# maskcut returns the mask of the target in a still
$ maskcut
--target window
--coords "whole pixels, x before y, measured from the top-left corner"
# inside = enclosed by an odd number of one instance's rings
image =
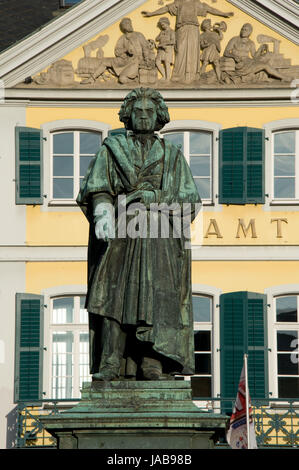
[[[299,199],[299,129],[297,130],[285,130],[273,133],[272,145],[273,145],[272,151],[273,159],[273,195],[275,200],[290,200]]]
[[[168,140],[179,147],[185,156],[186,159],[190,166],[192,174],[202,200],[210,203],[212,199],[212,157],[213,153],[212,132],[204,131],[181,131],[179,132],[170,132],[164,134],[164,138]]]
[[[77,131],[60,131],[51,134],[52,178],[51,199],[58,200],[72,200],[76,198],[80,189],[80,185],[91,161],[93,159],[101,144],[102,136],[100,132],[96,132],[76,130]]]
[[[191,377],[192,394],[195,398],[212,396],[212,313],[212,298],[207,296],[197,295],[192,295],[194,323],[194,340],[195,362],[195,375]]]
[[[50,325],[51,363],[51,398],[58,399],[76,398],[80,397],[80,391],[83,381],[90,381],[89,368],[89,345],[88,322],[88,316],[87,312],[84,308],[85,296],[66,296],[51,298],[51,321]]]
[[[299,324],[298,309],[299,295],[287,295],[275,297],[275,330],[276,350],[277,384],[278,398],[292,398],[299,397],[299,366],[298,343]]]

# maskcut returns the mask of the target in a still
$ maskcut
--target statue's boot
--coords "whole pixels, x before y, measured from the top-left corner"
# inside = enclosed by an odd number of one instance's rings
[[[115,370],[107,368],[105,368],[96,373],[95,372],[92,376],[93,381],[94,380],[103,381],[110,381],[117,380],[119,377],[118,373]]]
[[[148,357],[143,357],[142,363],[141,366],[142,373],[145,380],[166,380],[163,376],[162,369],[162,365],[160,361],[159,360]]]

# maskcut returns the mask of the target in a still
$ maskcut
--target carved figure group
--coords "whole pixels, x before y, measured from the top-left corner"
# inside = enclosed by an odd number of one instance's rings
[[[168,86],[191,84],[198,86],[206,83],[234,85],[245,83],[255,84],[274,80],[291,81],[292,77],[291,59],[286,59],[279,52],[280,40],[264,35],[257,35],[257,42],[261,45],[257,48],[251,37],[254,28],[248,22],[242,26],[239,35],[230,39],[221,56],[221,43],[227,30],[227,23],[223,21],[212,23],[211,18],[206,18],[200,23],[198,17],[207,17],[207,14],[228,18],[232,17],[234,13],[221,11],[197,0],[175,0],[152,12],[142,11],[143,17],[161,16],[157,24],[160,31],[155,39],[147,39],[143,33],[135,31],[130,18],[123,18],[119,25],[121,35],[115,45],[113,57],[105,57],[103,49],[109,39],[109,35],[102,35],[83,46],[84,56],[78,62],[77,70],[74,70],[71,62],[63,60],[52,65],[47,73],[42,73],[32,81],[40,86],[51,83],[62,86],[70,86],[75,83],[75,73],[81,80],[81,84],[95,86],[112,79],[122,85],[145,85],[158,86],[158,80]],[[166,14],[176,17],[175,28],[171,28],[170,20]],[[270,51],[269,44],[273,44],[273,51]],[[213,67],[207,70],[209,64]]]

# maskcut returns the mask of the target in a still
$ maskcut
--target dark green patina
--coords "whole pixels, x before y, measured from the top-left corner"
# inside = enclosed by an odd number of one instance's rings
[[[89,313],[91,373],[96,380],[111,380],[120,377],[156,380],[168,378],[176,373],[185,374],[194,374],[193,323],[191,289],[191,251],[185,246],[186,238],[183,232],[179,238],[174,237],[171,229],[169,237],[151,237],[148,232],[146,237],[120,237],[117,231],[114,239],[110,234],[111,223],[109,216],[100,236],[96,234],[96,226],[100,219],[97,210],[100,204],[111,204],[116,210],[116,225],[120,216],[118,196],[125,195],[127,199],[127,212],[125,216],[127,226],[136,216],[135,211],[128,213],[134,203],[142,203],[146,209],[142,220],[150,224],[150,203],[180,204],[189,203],[190,220],[194,219],[200,198],[189,167],[181,151],[174,145],[156,135],[154,131],[160,130],[169,120],[168,110],[160,93],[152,89],[135,89],[126,97],[119,114],[127,130],[133,131],[127,135],[116,135],[105,139],[83,182],[77,201],[90,223],[88,262],[88,291],[86,305]]]

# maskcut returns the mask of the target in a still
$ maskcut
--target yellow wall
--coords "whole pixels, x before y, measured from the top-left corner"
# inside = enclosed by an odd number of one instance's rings
[[[70,285],[84,285],[87,281],[87,267],[86,262],[26,262],[26,291],[35,294],[40,294],[45,289],[57,286]]]
[[[299,284],[299,261],[241,261],[194,261],[192,264],[192,282],[216,287],[222,290],[222,293],[242,290],[245,291],[264,293],[264,289],[278,285],[295,284]]]
[[[192,264],[192,280],[193,284],[198,283],[219,288],[223,293],[233,291],[244,290],[263,293],[266,288],[277,285],[295,284],[299,284],[299,261],[241,261],[194,261]],[[85,285],[87,280],[86,262],[28,262],[26,265],[26,292],[39,294],[45,289],[57,286],[68,285]]]
[[[204,234],[207,230],[211,217],[216,220],[223,238],[218,238],[211,236],[204,240],[204,244],[252,244],[256,245],[265,244],[297,244],[299,240],[299,232],[296,212],[264,212],[263,207],[247,205],[245,210],[244,206],[223,206],[221,212],[212,212],[207,209],[204,215]],[[58,211],[48,212],[42,211],[40,207],[27,206],[27,234],[26,239],[28,245],[86,245],[88,238],[88,225],[81,211],[75,212],[69,212],[66,207],[65,212]],[[263,125],[273,120],[297,118],[299,113],[294,105],[289,107],[221,108],[203,108],[199,109],[179,108],[170,109],[171,120],[198,119],[220,123],[223,128],[241,126],[263,127]],[[92,108],[27,108],[27,126],[38,128],[44,123],[56,120],[76,118],[91,120],[97,120],[109,124],[114,128],[119,127],[118,109],[104,108],[100,109]],[[251,218],[256,218],[257,240],[250,237],[235,239],[238,225],[238,218],[244,218],[246,226]],[[271,218],[288,218],[288,224],[282,224],[283,238],[276,238],[276,223],[271,222]],[[194,239],[194,243],[201,242]]]
[[[223,238],[211,235],[202,240],[205,245],[294,245],[299,243],[298,212],[292,211],[266,212],[262,206],[247,205],[245,206],[222,206],[220,211],[205,210],[203,221],[203,235],[205,235],[211,219],[215,220]],[[193,263],[193,283],[198,282],[219,287],[223,292],[235,290],[245,290],[261,292],[267,287],[278,284],[299,283],[299,262],[253,261],[240,261],[230,262],[205,262],[197,261]],[[82,212],[56,211],[52,207],[51,212],[42,211],[40,207],[27,206],[27,245],[61,245],[78,246],[87,244],[88,225]],[[219,123],[223,128],[239,126],[263,127],[263,125],[274,120],[298,118],[298,109],[293,105],[282,107],[254,107],[192,108],[169,108],[171,120],[183,120],[187,119],[202,120]],[[40,293],[42,289],[57,285],[86,283],[86,263],[75,262],[27,263],[26,288],[28,292]],[[113,128],[119,127],[118,108],[57,108],[27,107],[26,126],[37,128],[47,122],[65,119],[93,120],[107,123]],[[280,52],[287,58],[292,58],[292,65],[299,64],[297,46],[224,0],[219,0],[215,3],[208,0],[209,5],[224,11],[234,11],[234,17],[225,20],[229,26],[222,42],[222,52],[231,37],[238,35],[242,24],[249,21],[253,26],[252,38],[257,45],[256,38],[258,34],[265,34],[281,40]],[[143,18],[141,14],[142,9],[152,11],[160,7],[158,0],[149,0],[129,15],[136,31],[140,31],[148,38],[154,38],[160,33],[156,25],[160,17]],[[94,39],[100,35],[108,34],[110,39],[104,49],[105,57],[114,56],[114,47],[121,34],[118,22],[101,32],[95,31]],[[255,220],[257,238],[252,238],[250,233],[245,239],[241,232],[240,238],[236,238],[239,218],[244,219],[246,227],[251,218]],[[75,70],[79,59],[84,55],[81,46],[75,50],[61,58],[72,61]],[[270,220],[275,218],[286,218],[288,223],[282,223],[282,238],[277,238],[277,223]],[[219,21],[219,17],[208,15],[214,22]],[[168,15],[174,29],[175,18]],[[197,235],[193,243],[202,243]]]

